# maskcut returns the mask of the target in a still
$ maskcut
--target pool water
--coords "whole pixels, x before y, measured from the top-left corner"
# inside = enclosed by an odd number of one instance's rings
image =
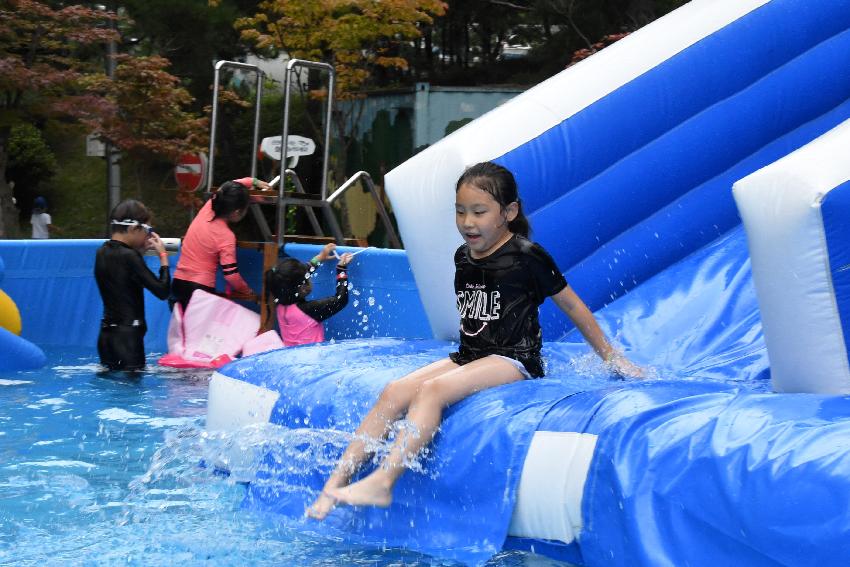
[[[208,372],[158,368],[135,377],[101,374],[93,351],[66,347],[48,352],[48,365],[42,370],[0,375],[0,565],[156,565],[415,566],[455,564],[403,550],[356,548],[310,534],[305,524],[283,520],[280,516],[240,508],[245,489],[236,479],[220,475],[200,463],[218,461],[244,438],[210,435],[204,431]],[[487,567],[540,566],[568,565],[516,551],[494,556]],[[272,427],[251,430],[248,451],[261,449],[288,437]]]

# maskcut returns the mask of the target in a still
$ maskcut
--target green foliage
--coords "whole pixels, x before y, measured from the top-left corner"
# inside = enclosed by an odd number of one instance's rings
[[[472,118],[463,118],[463,119],[450,122],[446,127],[444,132],[446,136],[458,130],[468,123],[472,122]]]
[[[439,0],[314,0],[307,2],[300,0],[264,0],[258,3],[258,12],[251,17],[238,19],[236,23],[243,39],[260,51],[271,49],[285,51],[292,57],[330,63],[335,66],[337,84],[336,95],[343,99],[352,92],[367,85],[376,71],[382,69],[406,69],[409,63],[395,51],[399,44],[420,37],[419,25],[431,24],[432,16],[443,14],[446,5]]]
[[[85,138],[87,131],[79,125],[50,120],[46,125],[44,135],[49,145],[54,148],[57,158],[57,175],[43,183],[39,193],[47,198],[54,224],[61,228],[63,238],[101,238],[105,236],[108,210],[106,187],[106,164],[103,158],[85,156]],[[167,237],[180,237],[184,235],[190,218],[187,210],[175,204],[176,190],[173,174],[173,164],[139,159],[124,156],[121,160],[122,186],[122,197],[139,199],[147,205],[154,215],[154,226],[161,235]],[[28,229],[27,216],[23,225]]]
[[[440,85],[535,84],[568,67],[575,51],[583,49],[595,51],[594,45],[604,37],[633,31],[685,4],[686,0],[454,0],[444,15],[435,18],[432,25],[422,27],[422,37],[400,52],[410,63],[411,71],[406,74],[397,74],[389,79],[400,82],[425,81]],[[510,44],[523,45],[531,49],[526,55],[511,59],[503,55],[503,46]]]
[[[134,154],[154,164],[163,159],[173,159],[180,153],[204,147],[208,127],[205,119],[188,110],[193,102],[191,94],[182,86],[180,78],[168,72],[169,60],[159,55],[143,56],[137,51],[132,54],[125,53],[133,44],[133,23],[121,13],[43,0],[10,0],[0,3],[0,97],[1,122],[45,122],[56,117],[74,120],[86,126],[86,130],[115,145],[127,155]],[[114,76],[107,76],[104,65],[108,45],[117,48]],[[9,196],[7,187],[0,183],[0,201]],[[0,233],[12,220],[1,218]],[[5,156],[0,155],[0,164],[6,164]],[[191,30],[183,35],[191,38]],[[65,184],[56,189],[65,191]]]
[[[57,162],[53,152],[46,142],[40,131],[33,125],[26,123],[20,123],[12,128],[10,133],[6,174],[7,181],[15,181],[17,187],[25,186],[33,190],[37,189],[42,182],[53,177],[57,169]]]
[[[201,110],[211,99],[210,86],[213,80],[213,62],[217,60],[238,60],[247,50],[239,41],[239,34],[233,26],[235,20],[255,10],[257,2],[249,0],[223,0],[213,7],[205,0],[124,0],[120,3],[134,23],[123,35],[134,39],[133,51],[140,54],[167,56],[171,62],[171,72],[182,79],[185,87],[196,100],[195,110]]]

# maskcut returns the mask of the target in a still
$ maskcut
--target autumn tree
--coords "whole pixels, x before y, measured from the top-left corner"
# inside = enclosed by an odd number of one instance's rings
[[[197,110],[209,104],[214,70],[212,62],[218,60],[239,60],[247,51],[246,46],[240,42],[239,33],[232,25],[237,19],[256,12],[257,0],[220,0],[212,10],[206,0],[120,0],[120,5],[132,20],[132,36],[135,41],[134,51],[166,57],[171,63],[170,72],[180,77],[189,91],[196,99]]]
[[[114,79],[106,77],[103,61],[105,43],[121,40],[115,26],[109,24],[120,19],[114,12],[91,9],[80,5],[54,7],[55,3],[33,0],[5,0],[0,8],[0,237],[17,235],[17,215],[6,179],[9,134],[14,124],[27,123],[38,125],[51,117],[81,121],[104,140],[127,152],[172,156],[178,152],[198,146],[197,134],[206,132],[206,126],[202,119],[183,110],[192,98],[166,70],[169,61],[160,57],[118,57]]]
[[[259,3],[259,10],[255,15],[237,20],[236,26],[241,32],[242,39],[261,52],[283,52],[294,58],[325,62],[334,66],[337,80],[334,97],[342,100],[356,98],[359,90],[369,86],[375,76],[388,69],[407,69],[408,61],[398,53],[400,46],[420,37],[420,27],[431,23],[433,17],[444,13],[447,5],[439,0],[318,0],[307,2],[296,0],[266,0]],[[344,142],[340,154],[345,156],[349,133],[345,130],[350,118],[339,111],[333,116],[337,139]],[[335,176],[339,181],[345,176],[344,164],[341,158],[336,161]],[[318,90],[314,96],[324,96]]]

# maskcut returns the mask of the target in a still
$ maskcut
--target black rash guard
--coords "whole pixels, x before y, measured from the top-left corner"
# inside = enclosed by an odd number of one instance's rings
[[[537,312],[545,298],[557,294],[566,287],[567,283],[551,256],[540,246],[519,235],[513,235],[505,244],[484,259],[471,258],[467,244],[462,245],[455,253],[455,289],[461,322],[459,351],[450,355],[451,360],[461,365],[489,355],[501,355],[520,361],[532,377],[540,377],[545,374],[541,355],[542,335]]]
[[[119,241],[109,239],[97,252],[95,263],[95,277],[104,304],[103,321],[108,324],[132,325],[135,320],[144,325],[145,317],[143,289],[147,289],[159,299],[166,299],[170,292],[170,274],[167,266],[161,266],[158,278],[149,269],[138,251]]]
[[[135,370],[143,368],[145,363],[143,338],[146,330],[143,289],[148,288],[158,299],[167,299],[170,289],[170,275],[168,266],[161,266],[158,278],[150,271],[138,251],[119,241],[109,240],[97,251],[94,272],[104,307],[101,329],[98,339],[98,351],[102,364],[113,370]]]
[[[296,306],[304,313],[318,322],[324,321],[342,310],[348,304],[348,282],[347,277],[340,277],[340,274],[346,274],[346,267],[337,266],[337,282],[335,295],[325,298],[316,300],[296,302]]]

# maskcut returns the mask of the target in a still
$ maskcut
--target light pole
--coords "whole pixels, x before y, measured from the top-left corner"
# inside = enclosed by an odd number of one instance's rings
[[[120,152],[108,140],[104,140],[104,149],[107,171],[107,230],[106,237],[108,238],[111,233],[111,225],[109,217],[113,208],[121,201],[121,191]],[[117,48],[115,40],[111,37],[107,44],[107,51],[105,64],[107,77],[111,80],[114,80],[116,64]],[[115,19],[110,19],[108,25],[111,30],[116,30]],[[109,8],[100,4],[99,8],[105,11]]]

